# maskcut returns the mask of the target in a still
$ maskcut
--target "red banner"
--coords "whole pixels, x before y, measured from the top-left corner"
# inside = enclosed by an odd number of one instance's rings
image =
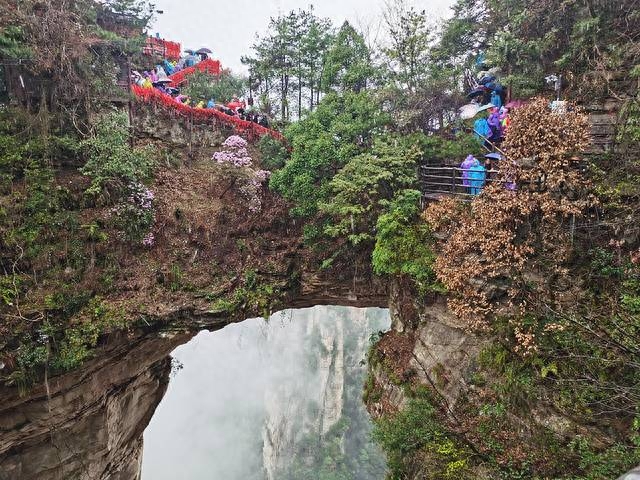
[[[143,54],[149,55],[153,55],[172,60],[179,60],[181,52],[181,47],[180,43],[160,39],[153,37],[147,37],[143,50]]]
[[[209,109],[195,108],[178,102],[172,97],[154,88],[144,88],[133,84],[132,89],[133,93],[138,100],[146,102],[159,104],[179,114],[196,119],[205,121],[213,126],[220,125],[227,126],[233,128],[238,134],[246,136],[250,140],[257,139],[265,135],[269,135],[273,138],[280,141],[284,141],[284,137],[281,133],[262,126],[256,123],[240,119],[239,117],[228,115],[216,109]]]
[[[169,76],[172,81],[171,86],[176,87],[185,81],[186,77],[192,74],[196,71],[206,72],[211,74],[218,75],[221,73],[221,64],[219,60],[205,59],[194,66],[183,69]]]

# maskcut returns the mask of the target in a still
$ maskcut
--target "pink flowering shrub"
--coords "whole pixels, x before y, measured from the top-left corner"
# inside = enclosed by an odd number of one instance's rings
[[[223,144],[224,150],[214,153],[213,159],[225,169],[225,174],[230,180],[229,186],[222,192],[221,197],[233,186],[237,186],[238,192],[246,202],[248,210],[252,213],[257,213],[261,211],[262,207],[262,185],[269,177],[271,172],[262,169],[255,171],[249,168],[253,163],[247,149],[247,142],[241,136],[233,135],[226,139]]]
[[[218,164],[227,164],[236,167],[248,167],[252,165],[252,160],[247,151],[247,142],[241,136],[233,135],[226,139],[223,143],[224,150],[214,153],[213,158]]]

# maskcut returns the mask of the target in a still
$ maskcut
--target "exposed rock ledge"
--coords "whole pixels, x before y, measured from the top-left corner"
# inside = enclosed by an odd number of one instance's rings
[[[221,314],[187,307],[178,309],[164,316],[148,328],[116,333],[104,339],[95,357],[78,370],[49,380],[48,387],[41,385],[21,397],[17,389],[0,387],[0,480],[83,480],[87,479],[132,480],[139,478],[142,450],[142,434],[166,390],[171,369],[169,354],[175,347],[186,342],[201,329],[217,330],[229,323],[229,319]],[[386,283],[370,278],[351,279],[343,281],[327,281],[314,274],[304,274],[298,288],[284,302],[287,307],[300,308],[325,304],[363,307],[372,306],[386,307],[388,299]]]

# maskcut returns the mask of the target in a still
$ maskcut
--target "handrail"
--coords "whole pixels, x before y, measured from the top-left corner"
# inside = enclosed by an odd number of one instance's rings
[[[265,135],[268,135],[277,140],[284,141],[284,137],[281,133],[263,126],[256,123],[241,119],[235,116],[228,115],[216,109],[209,109],[195,108],[178,102],[172,97],[154,88],[146,88],[136,85],[132,85],[132,92],[136,99],[143,102],[158,104],[172,111],[190,118],[193,118],[205,121],[214,125],[219,122],[233,128],[237,133],[246,135],[250,139],[259,138]]]
[[[419,181],[423,196],[423,201],[431,197],[448,196],[457,196],[464,200],[469,201],[479,194],[486,185],[491,184],[508,184],[502,179],[497,177],[499,171],[495,169],[485,170],[485,175],[484,179],[467,178],[463,174],[473,169],[464,169],[458,166],[435,166],[421,165],[419,168]]]

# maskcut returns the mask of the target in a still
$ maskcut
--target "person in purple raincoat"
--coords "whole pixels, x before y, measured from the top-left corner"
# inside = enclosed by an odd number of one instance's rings
[[[469,171],[474,164],[474,163],[479,161],[472,155],[468,155],[465,160],[461,163],[460,167],[462,170],[462,182],[463,186],[468,188],[471,187],[469,176]]]
[[[494,143],[499,143],[502,139],[503,135],[502,134],[502,127],[500,119],[500,115],[497,109],[491,113],[487,120],[491,133],[489,139]]]

